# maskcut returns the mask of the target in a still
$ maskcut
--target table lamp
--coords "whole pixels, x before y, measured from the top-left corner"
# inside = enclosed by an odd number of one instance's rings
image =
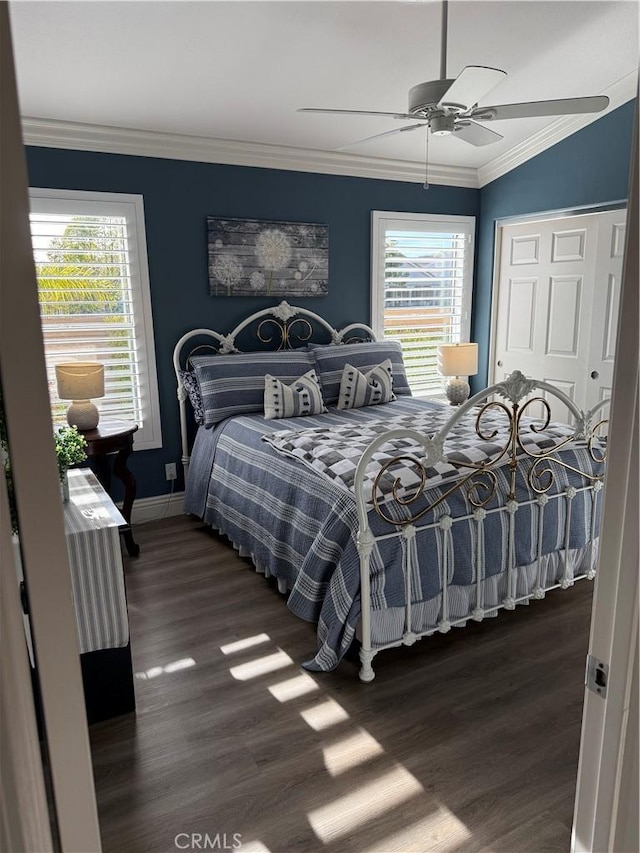
[[[96,428],[99,421],[99,411],[91,399],[104,396],[104,365],[97,362],[77,362],[59,363],[55,367],[58,395],[60,399],[72,401],[67,410],[67,421],[70,426],[76,426],[79,430],[86,431]]]
[[[461,343],[457,344],[447,344],[438,346],[438,370],[445,377],[451,377],[445,386],[445,393],[451,405],[461,405],[468,398],[470,391],[469,383],[460,377],[468,377],[478,373],[478,345],[474,343]]]

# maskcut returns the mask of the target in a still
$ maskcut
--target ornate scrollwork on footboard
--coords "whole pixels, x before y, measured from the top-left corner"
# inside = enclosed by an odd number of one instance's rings
[[[529,424],[529,430],[538,433],[544,432],[548,427],[551,421],[551,409],[547,400],[541,397],[536,397],[525,402],[518,413],[517,418],[517,428],[518,445],[521,451],[534,461],[527,473],[527,480],[530,487],[536,494],[545,494],[555,485],[555,473],[551,466],[555,465],[578,474],[588,481],[594,482],[602,479],[603,473],[596,474],[578,469],[556,456],[559,450],[575,440],[575,434],[568,437],[544,452],[535,453],[523,444],[520,435],[520,426],[522,417],[529,406],[536,403],[542,404],[545,415],[541,425],[534,423]],[[597,456],[595,445],[597,437],[597,430],[608,421],[602,420],[592,427],[587,426],[586,444],[591,459],[596,463],[604,463],[606,459],[606,451]]]
[[[471,478],[467,485],[467,498],[472,505],[476,508],[484,508],[492,499],[495,495],[498,487],[498,481],[494,472],[490,470],[480,471]],[[487,482],[481,478],[486,476]]]
[[[410,455],[402,455],[389,460],[381,465],[373,484],[371,502],[377,515],[390,524],[402,526],[413,524],[434,510],[455,492],[466,486],[468,500],[475,508],[484,507],[495,495],[498,483],[495,475],[487,465],[475,466],[471,464],[463,467],[473,468],[469,473],[450,487],[435,500],[411,513],[411,506],[421,499],[428,485],[428,480],[424,463],[417,457]],[[408,463],[420,479],[405,496],[399,493],[403,485],[398,477],[394,481],[390,493],[384,493],[380,488],[380,482],[390,470],[402,461]],[[394,513],[394,509],[409,510],[400,514]]]
[[[548,589],[569,589],[578,578],[595,578],[600,491],[603,485],[606,450],[597,433],[606,422],[593,417],[608,401],[603,401],[588,412],[581,412],[565,394],[547,383],[528,379],[516,371],[507,379],[470,398],[436,433],[426,436],[423,421],[421,430],[399,427],[378,435],[365,449],[356,467],[355,486],[359,525],[357,542],[360,558],[362,648],[360,678],[370,682],[375,676],[371,661],[380,650],[402,644],[411,645],[419,638],[495,614],[499,609],[514,610],[520,602],[544,598]],[[372,644],[371,556],[374,544],[396,536],[401,543],[404,598],[402,633]],[[438,614],[430,620],[414,615],[423,587],[413,585],[425,566],[429,573],[437,570],[440,598],[434,599]],[[530,397],[535,390],[557,397],[576,422],[572,429],[551,426],[551,408],[545,396]],[[467,499],[466,511],[457,515],[453,507],[424,520],[419,529],[413,525],[458,491]],[[491,528],[494,551],[489,574],[487,561],[486,518],[500,518],[498,537],[495,523]],[[377,515],[396,529],[373,532],[371,506]],[[465,536],[454,540],[451,531],[457,521],[462,523]],[[580,518],[577,545],[572,536],[572,515]],[[545,538],[549,530],[552,544],[561,536],[562,545],[549,551]],[[528,418],[534,404],[542,407],[542,418]],[[571,510],[579,492],[592,494],[578,503],[578,510]],[[466,588],[466,594],[449,595],[453,586]],[[373,462],[379,466],[370,491]],[[524,507],[530,507],[522,522],[516,519]],[[560,471],[571,472],[572,479],[556,476]],[[463,571],[457,575],[456,560],[460,556]],[[460,440],[456,446],[452,440],[457,430]],[[581,452],[568,454],[570,444]],[[478,453],[478,445],[486,444],[485,452]],[[585,480],[579,487],[574,474]],[[393,469],[402,464],[403,473]]]
[[[529,380],[516,370],[508,379],[489,388],[472,398],[455,413],[438,433],[432,436],[415,437],[425,450],[425,456],[406,454],[392,458],[381,464],[373,483],[371,503],[378,516],[397,527],[413,524],[434,510],[455,492],[464,489],[469,504],[476,509],[486,507],[497,494],[499,481],[494,469],[504,465],[508,473],[508,487],[504,502],[515,501],[518,468],[526,458],[533,461],[523,472],[531,491],[538,495],[549,493],[556,482],[555,468],[560,467],[579,475],[587,482],[603,481],[604,471],[582,470],[558,456],[559,452],[574,441],[585,447],[594,465],[604,465],[607,454],[597,433],[608,422],[603,419],[592,425],[593,414],[604,405],[605,401],[586,414],[578,409],[566,395],[546,383]],[[475,416],[474,432],[479,440],[490,443],[500,436],[497,445],[482,463],[448,457],[444,454],[444,443],[450,436],[456,425],[478,405],[482,406]],[[576,428],[551,446],[536,450],[540,446],[526,439],[526,435],[546,433],[551,423],[551,406],[543,396],[530,397],[521,403],[522,398],[538,387],[557,397],[569,410],[576,420]],[[440,486],[440,496],[425,504],[425,495],[429,485],[426,468],[444,461],[461,471],[461,476],[450,486]],[[408,491],[399,478],[395,477],[391,489],[382,490],[381,484],[399,463],[411,468],[417,478]],[[528,413],[535,404],[542,406],[542,418],[529,418]],[[487,415],[504,414],[506,422],[497,426],[495,417],[488,421]],[[504,400],[486,399],[494,395],[500,396]]]

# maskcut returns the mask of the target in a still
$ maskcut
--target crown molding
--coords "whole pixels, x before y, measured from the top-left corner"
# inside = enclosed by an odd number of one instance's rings
[[[232,165],[420,183],[424,183],[424,163],[419,162],[363,156],[355,154],[168,133],[30,117],[22,117],[23,138],[26,145]],[[472,188],[481,188],[632,99],[637,95],[637,72],[633,71],[602,92],[611,98],[607,110],[594,114],[562,117],[494,159],[478,168],[438,164],[429,164],[429,181],[434,184]]]
[[[231,165],[245,166],[420,183],[424,183],[424,164],[412,161],[360,156],[353,154],[175,134],[27,117],[22,118],[24,144],[36,146],[173,159]],[[476,168],[429,164],[429,181],[434,184],[478,188]]]
[[[522,142],[514,146],[508,151],[478,168],[478,186],[483,187],[489,183],[507,173],[581,129],[598,120],[608,113],[636,97],[638,82],[637,71],[633,71],[613,84],[601,93],[610,97],[609,106],[603,112],[563,117],[553,122],[545,128]]]

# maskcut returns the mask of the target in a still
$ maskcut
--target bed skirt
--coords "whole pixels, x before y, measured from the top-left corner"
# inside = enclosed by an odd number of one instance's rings
[[[405,628],[406,611],[404,607],[393,607],[383,610],[371,610],[372,647],[386,646],[396,641],[401,644]],[[497,617],[503,601],[507,596],[508,571],[484,579],[481,584],[481,595],[483,607],[489,611],[482,618]],[[448,590],[449,618],[452,621],[471,617],[477,601],[477,588],[475,583],[471,586],[449,585]],[[436,632],[441,610],[441,595],[426,601],[412,603],[411,630],[416,633]],[[569,580],[585,575],[597,566],[598,540],[594,540],[593,547],[588,545],[581,548],[569,550],[566,555]],[[541,587],[551,587],[560,583],[565,574],[565,551],[558,551],[542,556]],[[537,562],[516,568],[516,604],[529,604],[536,586],[538,566]],[[465,622],[458,622],[452,627],[465,627]],[[355,635],[360,640],[360,624]]]
[[[541,587],[551,587],[560,583],[565,574],[565,559],[567,566],[567,577],[572,584],[574,578],[583,577],[596,568],[598,555],[598,538],[593,543],[576,549],[556,551],[541,557]],[[401,645],[405,627],[406,607],[390,607],[385,610],[371,610],[371,632],[373,649],[386,647],[394,643]],[[473,618],[472,613],[477,605],[477,586],[475,582],[471,585],[448,585],[450,621]],[[481,587],[482,606],[490,611],[484,614],[484,619],[498,616],[503,600],[507,597],[508,581],[508,570],[482,580]],[[412,603],[412,620],[411,630],[416,633],[436,632],[441,610],[441,594],[428,600]],[[529,604],[537,583],[538,562],[534,562],[528,565],[516,567],[516,604]],[[250,549],[238,545],[230,539],[223,529],[209,525],[216,532],[225,536],[240,556],[250,559],[256,572],[270,578],[273,572],[257,563]],[[285,595],[289,592],[283,578],[276,577],[279,591]],[[354,636],[360,641],[360,621]],[[458,622],[452,627],[465,627],[466,621]],[[304,667],[311,669],[310,660]],[[313,671],[320,671],[315,665]]]

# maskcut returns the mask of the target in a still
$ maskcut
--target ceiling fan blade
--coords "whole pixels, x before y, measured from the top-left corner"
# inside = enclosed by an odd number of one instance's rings
[[[473,145],[480,147],[496,142],[504,138],[502,135],[488,128],[473,121],[466,121],[455,124],[454,135],[458,138]]]
[[[353,147],[372,140],[384,137],[418,129],[426,126],[427,123],[409,125],[373,135],[339,147],[335,150],[339,151],[351,148]],[[481,129],[485,130],[487,129],[483,128]]]
[[[510,119],[532,117],[577,114],[600,112],[608,107],[609,99],[606,95],[589,97],[550,100],[481,107],[476,108],[469,113],[469,117],[478,121]]]
[[[479,66],[466,66],[443,95],[437,106],[441,108],[448,107],[457,107],[467,110],[475,106],[479,100],[483,97],[507,76],[506,72],[494,68]]]
[[[392,118],[403,120],[415,120],[416,116],[409,113],[397,113],[381,111],[354,110],[336,109],[308,108],[301,108],[296,111],[301,112],[324,114],[351,115],[363,115]]]

